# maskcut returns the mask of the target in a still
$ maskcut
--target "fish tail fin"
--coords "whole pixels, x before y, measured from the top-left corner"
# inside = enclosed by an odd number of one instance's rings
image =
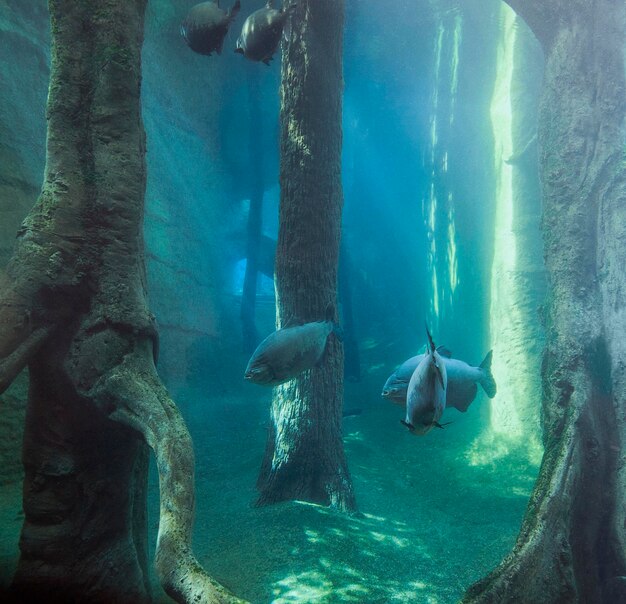
[[[497,389],[496,383],[491,371],[493,352],[491,349],[485,357],[479,367],[482,371],[482,378],[480,383],[488,397],[492,398],[496,395]]]

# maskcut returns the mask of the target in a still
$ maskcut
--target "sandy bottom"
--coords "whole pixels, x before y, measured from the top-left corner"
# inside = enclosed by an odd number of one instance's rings
[[[491,570],[513,546],[536,474],[536,468],[512,458],[502,458],[497,465],[471,466],[465,453],[474,441],[476,416],[449,411],[446,420],[455,420],[453,425],[420,438],[411,436],[400,424],[401,408],[376,400],[363,403],[360,415],[343,418],[344,442],[362,518],[335,513],[318,506],[297,502],[262,508],[252,507],[256,497],[255,483],[264,450],[270,397],[263,391],[262,400],[234,405],[227,400],[209,410],[181,401],[194,438],[197,468],[197,509],[194,546],[197,556],[210,574],[242,598],[254,603],[330,603],[341,602],[386,603],[391,602],[456,603],[469,585]],[[346,395],[346,408],[356,408],[359,404]],[[152,492],[156,494],[157,480],[154,470],[151,477]],[[158,518],[152,514],[151,528],[153,540]]]
[[[254,400],[234,402],[232,397],[204,405],[197,395],[179,392],[177,396],[194,437],[197,468],[197,503],[194,544],[196,555],[209,573],[239,596],[253,603],[324,603],[347,602],[376,603],[407,602],[444,604],[458,601],[466,587],[492,569],[513,546],[537,469],[505,457],[497,465],[471,466],[465,453],[473,440],[471,411],[463,416],[451,410],[455,424],[421,438],[411,437],[399,423],[401,409],[375,400],[361,405],[362,414],[344,418],[345,446],[362,517],[351,517],[299,502],[255,509],[255,483],[265,444],[270,392],[250,392]],[[0,585],[6,585],[15,567],[21,519],[20,484],[0,489]],[[157,473],[151,468],[150,526],[151,548],[156,537],[158,501]],[[155,583],[155,599],[161,603],[170,601]],[[346,403],[348,409],[360,405]]]

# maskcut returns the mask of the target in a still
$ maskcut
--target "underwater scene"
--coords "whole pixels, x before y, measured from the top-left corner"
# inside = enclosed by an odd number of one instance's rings
[[[621,0],[208,0],[0,0],[0,598],[2,602],[213,603],[626,604],[626,6]]]

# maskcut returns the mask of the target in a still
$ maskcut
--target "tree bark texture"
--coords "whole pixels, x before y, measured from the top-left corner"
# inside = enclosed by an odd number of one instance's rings
[[[193,556],[190,546],[194,499],[192,443],[181,416],[158,379],[154,365],[158,340],[154,320],[146,305],[142,228],[145,185],[145,139],[140,112],[141,56],[145,0],[49,0],[52,32],[52,67],[47,110],[48,128],[46,168],[41,196],[22,226],[0,295],[0,393],[28,363],[30,382],[23,452],[25,475],[23,496],[25,517],[20,543],[21,555],[11,590],[18,601],[142,602],[149,600],[146,546],[147,443],[155,452],[160,480],[161,508],[156,557],[157,572],[166,591],[179,602],[225,602],[236,601],[206,575]]]
[[[494,572],[468,590],[464,602],[586,603],[605,604],[626,601],[626,462],[626,338],[626,168],[623,155],[626,136],[626,87],[624,75],[624,41],[626,37],[626,6],[622,0],[555,0],[549,3],[514,0],[509,2],[530,25],[543,45],[546,61],[539,122],[540,172],[543,191],[544,256],[550,282],[546,308],[546,342],[542,370],[543,394],[542,414],[545,452],[540,471],[515,548]],[[536,26],[537,13],[550,9],[540,28]]]
[[[291,34],[283,46],[281,94],[280,174],[281,194],[275,276],[278,328],[301,322],[323,320],[329,306],[337,311],[337,279],[343,197],[341,188],[342,104],[343,85],[342,54],[344,2],[335,0],[304,0],[298,3],[291,18]],[[344,510],[355,510],[355,500],[342,442],[341,429],[343,386],[343,354],[341,343],[331,334],[323,361],[318,366],[276,389],[272,407],[272,419],[267,448],[258,483],[260,491],[259,504],[300,499]]]

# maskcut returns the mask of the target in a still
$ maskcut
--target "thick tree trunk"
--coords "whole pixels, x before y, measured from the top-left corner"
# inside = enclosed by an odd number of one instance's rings
[[[154,321],[146,305],[142,229],[145,182],[145,141],[140,112],[140,61],[145,0],[49,0],[52,28],[52,66],[48,105],[47,163],[42,194],[20,231],[5,285],[0,291],[0,393],[26,364],[30,365],[30,386],[23,452],[25,469],[24,498],[25,519],[20,542],[21,556],[11,589],[19,601],[143,602],[149,599],[146,559],[146,504],[147,444],[155,450],[161,486],[161,513],[156,558],[157,571],[166,591],[180,602],[228,602],[234,600],[202,571],[189,549],[193,510],[193,454],[190,438],[178,411],[159,382],[154,366],[157,338]]]
[[[626,34],[626,6],[622,0],[555,0],[550,3],[516,0],[509,3],[527,20],[544,46],[546,62],[539,126],[540,161],[543,192],[544,252],[549,278],[546,324],[547,343],[543,364],[543,421],[545,453],[540,472],[515,549],[493,573],[469,589],[464,602],[611,603],[626,601],[626,466],[624,462],[626,429],[626,342],[626,272],[626,170],[622,151],[626,134],[626,92],[623,51]]]
[[[283,46],[283,65],[281,91],[281,187],[280,224],[276,258],[277,323],[280,328],[296,322],[323,320],[329,307],[337,309],[337,278],[342,206],[341,172],[342,48],[344,5],[342,0],[304,0],[298,3],[291,20],[291,36]],[[344,453],[341,432],[343,385],[343,354],[340,342],[331,335],[326,353],[320,365],[276,389],[272,409],[272,421],[266,453],[258,483],[260,491],[259,504],[299,499],[347,510],[355,510],[355,500]]]

